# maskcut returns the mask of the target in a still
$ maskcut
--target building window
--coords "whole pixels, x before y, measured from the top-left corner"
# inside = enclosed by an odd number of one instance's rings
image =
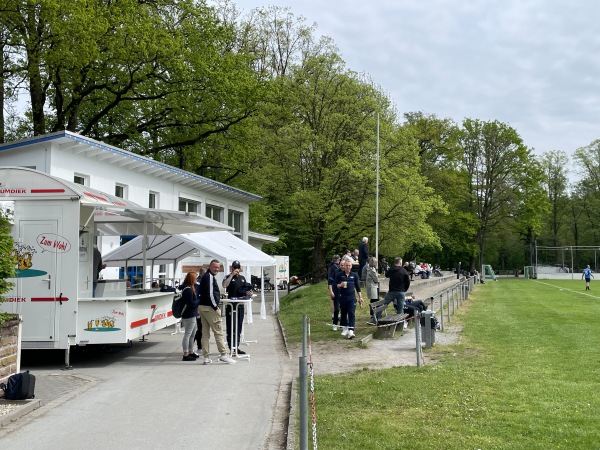
[[[159,194],[155,192],[149,192],[149,194],[148,207],[154,209],[158,208],[158,198]]]
[[[212,205],[206,205],[206,216],[216,221],[221,222],[223,221],[223,211],[224,209],[220,207]]]
[[[199,202],[180,197],[179,200],[179,211],[187,212],[191,212],[198,213],[201,203]]]
[[[229,210],[228,215],[228,226],[233,227],[234,229],[234,235],[242,239],[242,218],[243,216],[241,212]]]
[[[127,192],[127,186],[119,184],[116,184],[115,187],[115,196],[121,198],[126,198]]]
[[[86,186],[89,184],[88,181],[88,177],[84,175],[79,174],[75,174],[73,179],[74,183]]]

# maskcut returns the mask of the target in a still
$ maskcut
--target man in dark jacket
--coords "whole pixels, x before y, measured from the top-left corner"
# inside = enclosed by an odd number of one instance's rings
[[[212,329],[220,355],[218,360],[233,365],[236,361],[230,355],[227,347],[224,341],[222,325],[221,312],[219,307],[220,297],[219,287],[216,278],[220,268],[220,262],[217,260],[212,260],[207,271],[202,277],[200,281],[200,292],[199,311],[202,321],[202,350],[204,357],[204,364],[211,364],[209,344],[210,332]]]
[[[363,237],[362,240],[361,244],[359,246],[359,253],[358,257],[359,263],[359,277],[361,276],[363,268],[367,263],[369,258],[368,241],[368,237]],[[361,281],[365,281],[363,280],[361,279]]]
[[[232,305],[226,305],[225,309],[226,317],[226,326],[227,342],[229,347],[232,351],[232,356],[243,355],[246,353],[239,349],[240,339],[245,311],[243,304],[239,304],[235,310]],[[229,299],[236,298],[250,298],[253,294],[252,290],[247,288],[250,286],[243,275],[241,275],[241,265],[239,261],[233,260],[231,267],[231,271],[225,278],[222,284],[228,295]],[[234,319],[237,323],[237,334],[233,340],[235,325]],[[232,313],[234,317],[232,321]]]
[[[402,258],[395,258],[394,262],[394,266],[389,269],[386,273],[386,277],[389,278],[389,290],[384,299],[386,307],[389,303],[394,302],[396,313],[400,314],[404,312],[405,295],[410,286],[410,277],[407,271],[402,266]]]

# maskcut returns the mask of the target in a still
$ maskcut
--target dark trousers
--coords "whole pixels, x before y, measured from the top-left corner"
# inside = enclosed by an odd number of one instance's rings
[[[334,299],[332,299],[333,304],[334,308],[332,316],[332,323],[333,325],[337,325],[339,320],[340,310],[340,304],[339,295],[335,295]]]
[[[356,298],[350,299],[340,299],[340,304],[341,316],[340,325],[348,327],[350,329],[354,329],[355,323]]]
[[[198,316],[196,319],[197,325],[197,329],[196,333],[195,338],[197,345],[198,350],[201,350],[202,346],[201,343],[202,329],[202,325],[201,318],[198,314]]]
[[[233,342],[232,338],[234,330],[232,327],[232,313],[234,322],[237,316],[237,343],[239,347],[240,341],[240,337],[242,329],[245,310],[243,305],[239,305],[238,310],[239,314],[236,313],[235,309],[230,305],[225,305],[226,325],[226,332],[227,342],[230,350],[234,350]],[[235,321],[234,324],[235,327]]]

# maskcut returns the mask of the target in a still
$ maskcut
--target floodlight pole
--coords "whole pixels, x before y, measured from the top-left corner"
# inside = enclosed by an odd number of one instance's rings
[[[379,235],[379,133],[380,127],[379,116],[379,112],[377,112],[377,122],[376,161],[376,207],[375,230],[375,257],[378,265],[379,263],[378,249]]]

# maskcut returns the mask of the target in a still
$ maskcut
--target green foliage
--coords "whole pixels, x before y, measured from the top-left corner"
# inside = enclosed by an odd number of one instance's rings
[[[13,240],[10,233],[10,225],[5,217],[0,213],[0,304],[5,300],[3,294],[8,292],[12,287],[14,285],[6,280],[13,277],[16,262],[13,253]],[[13,315],[1,313],[0,316],[0,324]]]
[[[460,344],[434,347],[428,356],[439,361],[421,367],[401,367],[379,371],[367,370],[336,376],[316,376],[315,391],[318,442],[320,447],[331,449],[363,448],[368,449],[397,449],[400,441],[403,447],[418,449],[442,448],[449,449],[478,448],[521,449],[575,448],[580,449],[594,448],[600,439],[600,433],[596,424],[600,418],[597,391],[600,386],[595,375],[600,369],[600,363],[589,355],[589,349],[600,345],[600,335],[595,318],[600,312],[600,302],[588,302],[588,297],[573,295],[572,289],[582,292],[583,284],[572,282],[540,282],[520,280],[503,280],[479,286],[469,297],[470,309],[463,315],[464,329]],[[313,359],[315,373],[319,374],[319,361]],[[569,314],[565,314],[565,303],[569,303]],[[410,424],[399,431],[398,424]]]
[[[539,165],[522,141],[516,130],[505,124],[497,121],[483,122],[478,120],[464,119],[460,137],[460,144],[463,149],[463,163],[469,177],[470,209],[476,215],[480,222],[475,239],[479,247],[479,256],[478,267],[485,259],[485,251],[488,235],[494,228],[502,223],[520,221],[521,228],[525,230],[529,240],[541,227],[540,216],[547,206],[542,189],[542,179]]]

